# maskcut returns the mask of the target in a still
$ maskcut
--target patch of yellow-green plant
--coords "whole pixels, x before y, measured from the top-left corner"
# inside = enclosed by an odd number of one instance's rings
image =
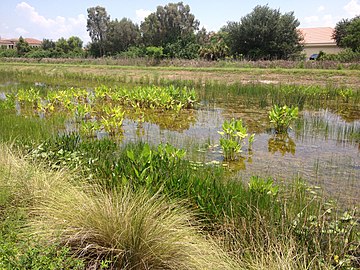
[[[299,111],[298,107],[289,107],[285,105],[283,106],[279,106],[275,104],[269,113],[269,119],[271,124],[274,128],[276,133],[287,133],[289,128],[291,128],[291,124],[294,120],[298,118],[298,111]]]
[[[221,136],[220,140],[220,144],[223,150],[224,158],[226,160],[236,160],[237,154],[242,152],[242,149],[245,144],[245,138],[249,135],[246,127],[243,123],[241,119],[234,119],[234,118],[229,121],[225,120],[222,126],[222,131],[217,131]],[[249,149],[252,149],[252,145],[254,140],[254,134],[252,134],[249,139]]]

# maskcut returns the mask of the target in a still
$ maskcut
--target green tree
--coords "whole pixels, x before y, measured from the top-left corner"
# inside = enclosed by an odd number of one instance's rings
[[[140,27],[143,37],[143,41],[146,46],[150,46],[163,47],[165,54],[173,53],[174,46],[169,46],[169,44],[175,44],[179,42],[186,43],[193,43],[195,40],[195,31],[197,31],[199,26],[199,21],[195,19],[194,15],[190,13],[190,7],[180,2],[178,3],[170,3],[165,6],[158,6],[156,12],[150,14],[143,22]]]
[[[67,40],[64,38],[62,37],[60,38],[55,42],[55,46],[56,50],[60,52],[60,51],[64,53],[65,54],[69,53],[70,47]]]
[[[196,42],[201,46],[208,45],[210,41],[210,36],[214,34],[213,32],[207,32],[206,28],[202,27],[198,32],[197,30],[196,37]]]
[[[291,56],[302,51],[302,47],[300,43],[301,39],[302,39],[297,30],[297,27],[301,24],[294,16],[293,12],[282,14],[276,9],[272,9],[267,6],[258,6],[255,7],[253,11],[241,19],[240,22],[230,22],[222,29],[228,33],[227,42],[231,52],[235,56],[241,54],[253,60],[262,59],[287,59]]]
[[[352,21],[347,28],[347,33],[343,40],[344,45],[349,48],[350,48],[354,51],[359,51],[360,53],[360,17],[356,18],[358,19],[352,20]]]
[[[214,32],[209,35],[208,40],[207,42],[202,45],[199,51],[199,56],[207,60],[214,60],[225,59],[228,55],[229,57],[229,49],[225,41],[227,37],[228,33],[223,31],[218,31],[220,32],[214,33]]]
[[[360,51],[360,16],[358,16],[351,19],[352,20],[344,19],[342,20],[337,23],[333,33],[333,38],[336,42],[339,47],[352,49],[354,51]]]
[[[49,50],[53,49],[51,50],[55,49],[56,44],[55,43],[55,42],[49,39],[43,39],[41,46],[43,50]]]
[[[110,19],[104,7],[96,6],[97,7],[92,7],[87,9],[88,14],[87,25],[87,30],[92,41],[92,43],[97,43],[96,47],[99,49],[99,55],[101,56],[105,55],[106,51],[105,52],[105,47],[107,40],[107,35],[106,35],[108,30]]]
[[[81,51],[83,46],[83,42],[79,37],[75,36],[71,36],[67,41],[69,48],[70,51],[75,52],[79,52]]]
[[[20,36],[18,42],[16,44],[17,53],[19,56],[23,56],[27,53],[30,52],[31,48],[29,45],[22,36]]]
[[[108,49],[106,50],[113,54],[114,54],[128,50],[130,47],[138,45],[140,38],[140,31],[138,25],[134,24],[130,19],[124,18],[119,21],[116,19],[110,22],[107,32],[107,37],[108,41],[107,45]]]
[[[343,39],[346,35],[346,29],[349,24],[350,24],[350,20],[346,19],[343,19],[337,23],[334,30],[332,37],[336,42],[336,44],[340,47],[342,47],[342,41]]]

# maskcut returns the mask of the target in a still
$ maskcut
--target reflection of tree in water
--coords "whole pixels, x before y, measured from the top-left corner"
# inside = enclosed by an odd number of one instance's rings
[[[290,153],[294,155],[296,150],[296,145],[294,141],[290,138],[288,134],[274,134],[268,141],[268,151],[273,154],[277,152],[280,152],[283,156],[287,153]]]

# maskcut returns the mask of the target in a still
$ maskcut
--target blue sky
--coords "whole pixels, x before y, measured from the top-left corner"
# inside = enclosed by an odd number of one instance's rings
[[[108,0],[100,1],[86,0],[82,1],[72,0],[26,0],[22,1],[6,0],[1,0],[0,7],[0,38],[10,38],[22,36],[40,39],[47,38],[55,40],[61,37],[67,38],[73,35],[78,36],[86,43],[90,40],[86,30],[87,8],[99,5],[105,7],[112,19],[127,17],[139,24],[149,13],[156,11],[157,5],[165,5],[170,2],[180,2],[181,0],[176,1],[144,0],[139,1],[119,0]],[[182,2],[189,5],[193,14],[207,30],[216,31],[229,21],[238,21],[243,16],[251,12],[256,5],[268,5],[272,8],[280,9],[282,13],[293,11],[300,22],[300,27],[314,27],[327,26],[334,27],[336,23],[343,18],[351,18],[360,14],[360,0],[304,0],[300,1],[278,0],[253,1],[237,0],[213,0],[201,1],[190,0]]]

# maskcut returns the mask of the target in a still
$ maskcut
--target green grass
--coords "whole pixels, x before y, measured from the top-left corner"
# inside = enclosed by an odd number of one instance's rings
[[[1,145],[0,150],[0,215],[12,217],[10,227],[2,219],[1,224],[11,229],[3,231],[4,244],[2,248],[7,259],[15,260],[13,265],[28,267],[28,262],[24,263],[21,254],[40,265],[55,257],[60,257],[66,268],[73,262],[66,262],[70,255],[80,256],[89,265],[97,268],[116,266],[130,269],[144,267],[178,269],[335,269],[349,269],[359,267],[359,225],[356,212],[351,209],[344,213],[333,203],[326,202],[320,191],[309,187],[297,178],[292,184],[283,185],[268,179],[250,178],[250,188],[224,168],[196,163],[183,159],[180,151],[168,145],[152,146],[142,143],[134,143],[121,146],[110,140],[87,140],[76,135],[55,136],[64,121],[60,118],[39,119],[35,117],[16,116],[14,111],[0,105],[1,142],[14,143],[25,153],[27,158],[19,157]],[[217,82],[171,81],[160,78],[140,77],[136,83],[149,84],[152,80],[164,85],[174,83],[180,86],[201,85],[200,93],[206,101],[228,93],[228,99],[241,95],[248,97],[260,96],[266,107],[273,103],[295,105],[300,107],[326,105],[331,101],[339,102],[343,98],[337,88],[294,86],[280,86],[236,83],[231,86]],[[109,75],[84,77],[80,74],[70,73],[55,73],[54,77],[42,76],[50,83],[74,82],[83,78],[85,84],[89,81],[95,85],[108,79]],[[29,79],[33,76],[38,76],[38,72],[21,71],[14,75],[9,71],[9,77]],[[360,95],[358,90],[346,97],[348,105],[357,104]],[[108,84],[123,82],[129,83],[127,76],[109,80]],[[33,242],[28,251],[24,248]],[[31,209],[31,223],[28,217]],[[26,235],[21,240],[18,235]],[[27,230],[19,229],[25,226]]]
[[[55,117],[48,119],[41,119],[38,117],[25,117],[21,115],[15,115],[14,110],[2,109],[0,104],[0,142],[14,142],[15,144],[26,145],[30,145],[34,143],[39,143],[45,140],[54,135],[58,134],[59,130],[63,128],[64,124],[64,119],[60,116]]]
[[[0,181],[1,191],[5,187],[11,192],[12,202],[7,208],[22,206],[26,215],[32,214],[24,222],[25,229],[22,233],[30,239],[31,235],[39,237],[44,246],[39,250],[32,250],[33,254],[40,253],[32,257],[42,260],[29,267],[41,267],[42,263],[49,263],[49,257],[56,261],[61,253],[55,253],[54,244],[58,243],[67,248],[61,255],[64,260],[57,265],[51,264],[56,268],[67,269],[73,261],[69,259],[69,254],[83,259],[86,263],[86,267],[92,267],[97,268],[104,267],[124,269],[240,269],[238,263],[212,241],[200,233],[200,228],[194,219],[194,215],[179,201],[169,202],[167,198],[158,194],[152,195],[145,191],[134,192],[126,189],[106,191],[102,187],[87,184],[75,175],[64,171],[51,172],[17,157],[6,146],[0,145]],[[7,262],[13,260],[18,252],[7,248],[1,255],[7,260],[4,268],[14,265],[18,262]],[[20,229],[4,231],[4,237],[8,238],[12,232],[18,237]],[[19,265],[26,268],[28,263],[20,260]],[[4,248],[11,244],[11,240],[6,239]],[[2,221],[1,226],[7,225]]]
[[[263,248],[270,245],[273,250],[283,248],[284,252],[300,257],[296,264],[301,268],[321,269],[335,265],[356,265],[355,258],[359,248],[359,231],[355,213],[341,215],[335,203],[327,203],[319,192],[310,188],[299,180],[288,186],[275,184],[253,177],[250,182],[253,188],[249,188],[237,179],[232,179],[224,168],[194,164],[178,156],[175,149],[170,147],[166,153],[161,148],[151,148],[146,144],[129,144],[122,148],[108,140],[83,142],[71,136],[57,139],[56,143],[48,141],[33,153],[33,157],[42,158],[51,166],[68,166],[72,168],[80,168],[84,178],[107,187],[112,191],[129,187],[135,191],[145,189],[152,194],[160,193],[172,200],[186,200],[191,208],[196,211],[196,217],[201,221],[203,228],[215,236],[232,254],[236,254],[241,261],[249,256],[253,264],[255,259],[251,254],[258,253],[268,257],[256,258],[256,264],[262,259],[274,263],[281,258],[267,254]],[[47,155],[47,153],[62,153],[56,154]],[[226,235],[219,235],[219,231]]]

